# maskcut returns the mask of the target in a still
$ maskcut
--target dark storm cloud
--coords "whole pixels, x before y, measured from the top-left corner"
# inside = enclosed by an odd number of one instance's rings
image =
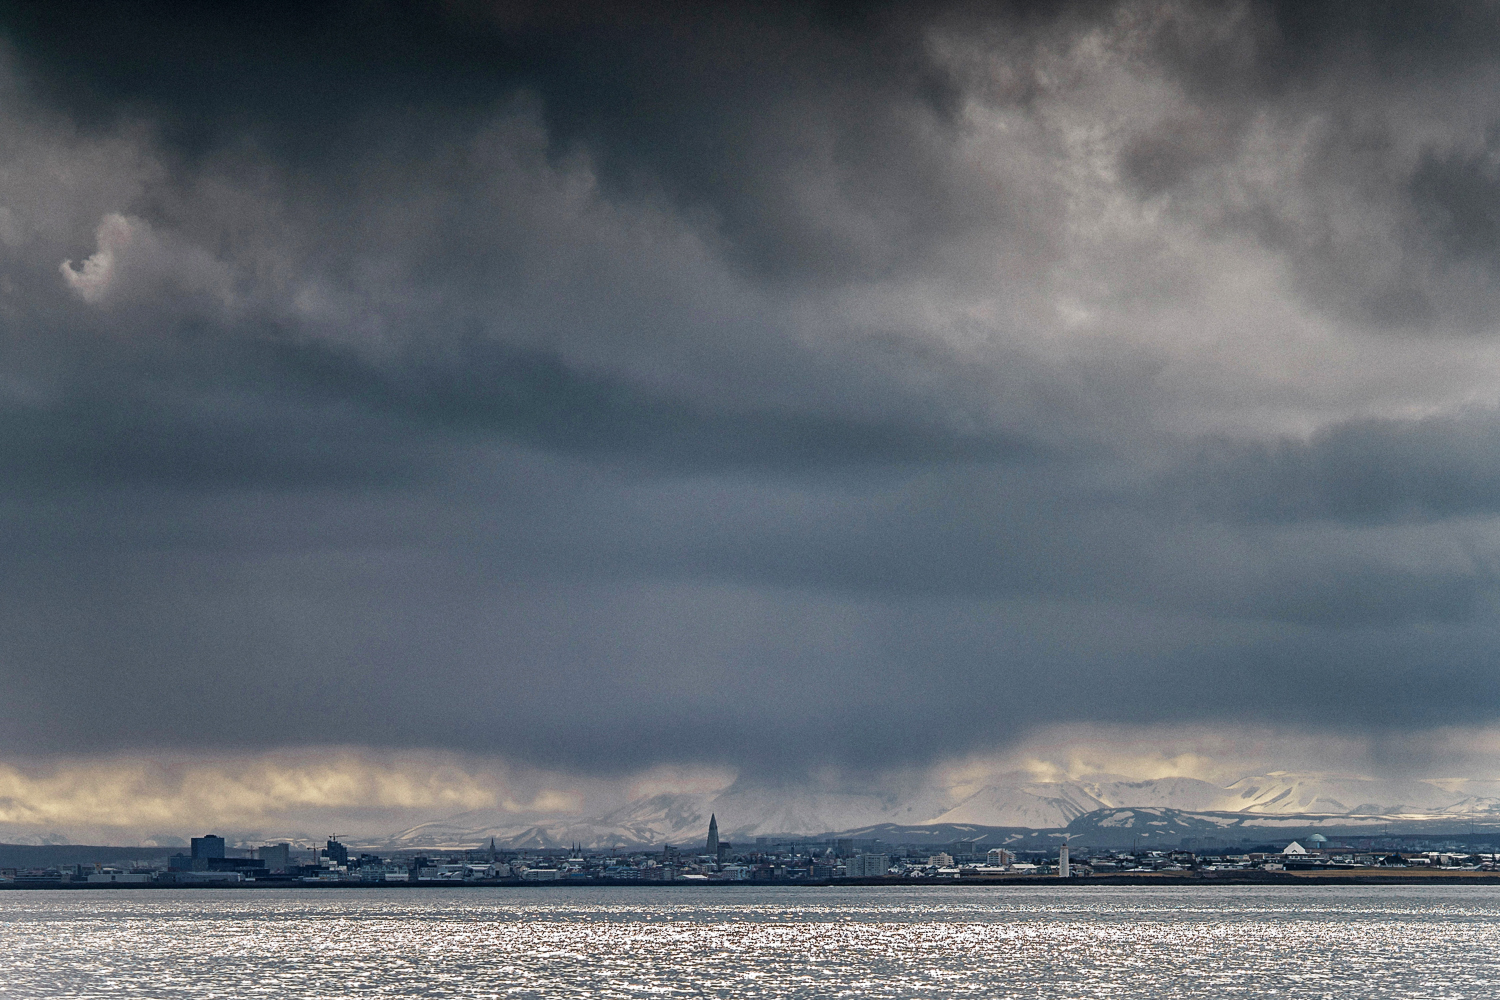
[[[1494,671],[1493,627],[1451,622],[1413,631],[1398,621],[1369,622],[1361,628],[1271,627],[1143,612],[1103,613],[1086,605],[1004,607],[983,602],[839,600],[813,594],[698,585],[564,586],[496,582],[400,552],[357,552],[331,558],[263,551],[252,559],[180,558],[164,552],[133,561],[95,557],[86,576],[42,592],[12,573],[7,586],[6,653],[38,668],[16,679],[4,712],[14,750],[33,751],[65,736],[70,749],[237,747],[335,742],[454,747],[598,772],[630,771],[651,760],[689,760],[788,768],[809,762],[890,761],[965,752],[980,739],[1003,740],[1037,723],[1042,697],[1062,695],[1065,710],[1040,717],[1138,723],[1198,718],[1238,724],[1248,717],[1357,730],[1487,721],[1496,708],[1484,679]],[[69,665],[81,659],[107,661],[128,643],[128,670],[83,673]],[[1461,702],[1422,695],[1433,688],[1466,692]],[[45,707],[60,700],[68,709],[62,717]]]
[[[277,162],[336,190],[359,154],[378,157],[392,174],[446,142],[461,141],[495,105],[522,92],[541,98],[552,156],[586,148],[602,184],[617,197],[658,193],[685,211],[707,212],[733,258],[763,275],[798,284],[877,277],[926,261],[959,234],[1003,221],[1016,206],[994,201],[989,187],[953,165],[945,150],[958,126],[959,87],[925,50],[926,22],[897,4],[728,4],[687,12],[656,5],[563,5],[557,10],[506,4],[275,4],[245,10],[161,3],[126,12],[113,4],[15,8],[7,19],[36,93],[67,108],[84,124],[106,129],[122,116],[145,116],[184,166],[243,145],[268,150]],[[1076,5],[996,4],[985,17],[1020,27]]]
[[[1492,410],[1415,420],[1369,420],[1340,424],[1321,430],[1309,440],[1284,440],[1271,444],[1222,441],[1200,444],[1197,455],[1166,476],[1161,491],[1182,498],[1191,510],[1217,518],[1288,523],[1317,521],[1358,524],[1441,521],[1446,518],[1489,515],[1500,509],[1500,420]]]
[[[1485,4],[1454,2],[1415,7],[1389,4],[1202,4],[1212,17],[1165,17],[1142,31],[1146,56],[1182,85],[1190,100],[1176,114],[1130,124],[1118,167],[1141,195],[1174,199],[1170,207],[1228,230],[1250,233],[1295,261],[1299,290],[1322,308],[1365,326],[1425,335],[1438,328],[1484,330],[1494,312],[1494,139],[1500,120],[1494,102],[1493,55],[1500,25]],[[1286,157],[1273,185],[1262,186],[1235,167],[1237,159],[1267,155],[1266,139],[1286,144],[1274,154]]]
[[[193,490],[232,488],[385,490],[445,477],[456,456],[492,437],[566,454],[628,460],[643,470],[688,472],[752,468],[788,472],[873,465],[893,468],[982,461],[1033,463],[1064,457],[1053,444],[995,430],[967,432],[946,425],[936,413],[851,414],[773,409],[717,410],[703,401],[650,392],[606,375],[577,370],[550,352],[481,342],[465,347],[462,370],[443,359],[419,356],[380,366],[323,345],[272,342],[229,354],[181,349],[170,372],[123,359],[109,382],[93,379],[55,387],[54,398],[17,401],[0,409],[0,459],[10,474],[0,493],[65,483],[84,488],[129,483]]]
[[[551,451],[609,456],[624,454],[651,467],[685,470],[760,467],[794,470],[870,463],[896,465],[966,460],[1040,460],[1048,451],[1046,444],[999,432],[966,434],[916,412],[862,420],[836,413],[714,409],[700,401],[651,394],[629,384],[571,368],[554,354],[480,343],[465,350],[465,370],[415,360],[393,373],[374,369],[357,359],[314,348],[280,350],[272,365],[315,392],[457,433],[495,432]]]
[[[1427,4],[1419,8],[1393,3],[1350,4],[1298,3],[1288,1],[1271,4],[1273,19],[1293,64],[1305,64],[1355,49],[1378,59],[1382,68],[1423,74],[1453,66],[1454,62],[1489,58],[1500,31],[1489,5],[1451,0]]]
[[[4,745],[29,751],[328,743],[453,747],[602,770],[689,759],[785,766],[963,753],[1049,722],[1244,719],[1357,728],[1493,721],[1500,705],[1478,682],[1493,668],[1499,427],[1487,379],[1494,268],[1493,72],[1483,8],[1448,6],[1413,26],[1386,8],[1242,5],[730,6],[701,10],[388,4],[266,7],[84,4],[7,6],[6,171],[0,173],[0,483]]]
[[[0,458],[8,472],[5,492],[34,490],[39,483],[89,488],[112,482],[133,481],[192,490],[263,487],[275,488],[392,487],[419,477],[423,462],[410,453],[403,456],[400,429],[382,434],[378,443],[369,437],[373,421],[315,417],[287,402],[271,412],[257,399],[249,413],[241,412],[244,400],[178,400],[93,397],[57,407],[16,409],[0,412]]]
[[[1457,260],[1476,262],[1491,275],[1500,269],[1500,176],[1500,164],[1497,159],[1500,123],[1490,129],[1483,146],[1473,151],[1428,152],[1411,179],[1412,198],[1434,237],[1446,253]]]

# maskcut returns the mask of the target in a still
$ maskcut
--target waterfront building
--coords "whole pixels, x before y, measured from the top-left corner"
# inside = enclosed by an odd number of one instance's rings
[[[244,881],[244,876],[239,871],[223,870],[192,870],[163,873],[162,880],[180,883],[238,883]]]
[[[190,857],[194,859],[223,858],[226,856],[226,843],[224,838],[210,834],[202,837],[191,838],[191,849]]]
[[[268,872],[285,872],[291,867],[290,854],[290,844],[284,844],[266,845],[256,849],[256,858],[263,862]]]
[[[144,884],[151,882],[153,875],[149,872],[126,872],[115,869],[104,869],[98,872],[88,874],[86,878],[88,883],[111,883]]]

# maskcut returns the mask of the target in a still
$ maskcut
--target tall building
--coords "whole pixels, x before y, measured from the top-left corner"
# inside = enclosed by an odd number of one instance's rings
[[[1014,863],[1015,857],[1013,853],[1006,849],[1002,848],[994,848],[987,851],[987,862],[990,866],[997,867],[1008,867]]]
[[[850,877],[883,877],[888,873],[890,866],[890,859],[888,855],[882,854],[862,854],[846,860],[846,874]]]
[[[971,861],[975,856],[978,849],[973,841],[955,841],[948,847],[946,852],[952,856],[957,864]]]
[[[263,862],[269,872],[286,872],[290,866],[290,844],[283,843],[274,845],[267,845],[256,849],[256,857]]]
[[[324,853],[330,862],[337,865],[347,865],[348,861],[348,852],[346,847],[342,844],[334,839],[330,838],[327,843]]]
[[[226,845],[225,838],[211,834],[200,837],[191,838],[191,859],[224,858]]]
[[[1058,876],[1061,878],[1069,878],[1070,874],[1069,847],[1064,843],[1059,849]]]
[[[719,853],[719,835],[715,815],[711,814],[710,822],[707,835],[706,850],[707,854],[717,857]]]

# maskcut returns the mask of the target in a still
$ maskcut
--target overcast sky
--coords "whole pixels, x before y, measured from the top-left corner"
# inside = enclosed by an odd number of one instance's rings
[[[1390,771],[1446,771],[1422,734],[1496,725],[1500,518],[1500,15],[1490,3],[721,4],[689,14],[672,5],[460,2],[214,5],[7,2],[0,19],[0,755],[24,763],[306,752],[458,754],[595,778],[687,765],[798,780],[811,769],[890,770],[1012,750],[1045,731],[1254,729],[1364,745]]]

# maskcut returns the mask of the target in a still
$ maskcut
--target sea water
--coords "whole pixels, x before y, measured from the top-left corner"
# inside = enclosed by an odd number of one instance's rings
[[[1500,998],[1500,891],[1480,886],[1144,887],[746,887],[0,891],[0,997],[271,998],[345,997],[864,998],[1023,997],[1030,998]]]

